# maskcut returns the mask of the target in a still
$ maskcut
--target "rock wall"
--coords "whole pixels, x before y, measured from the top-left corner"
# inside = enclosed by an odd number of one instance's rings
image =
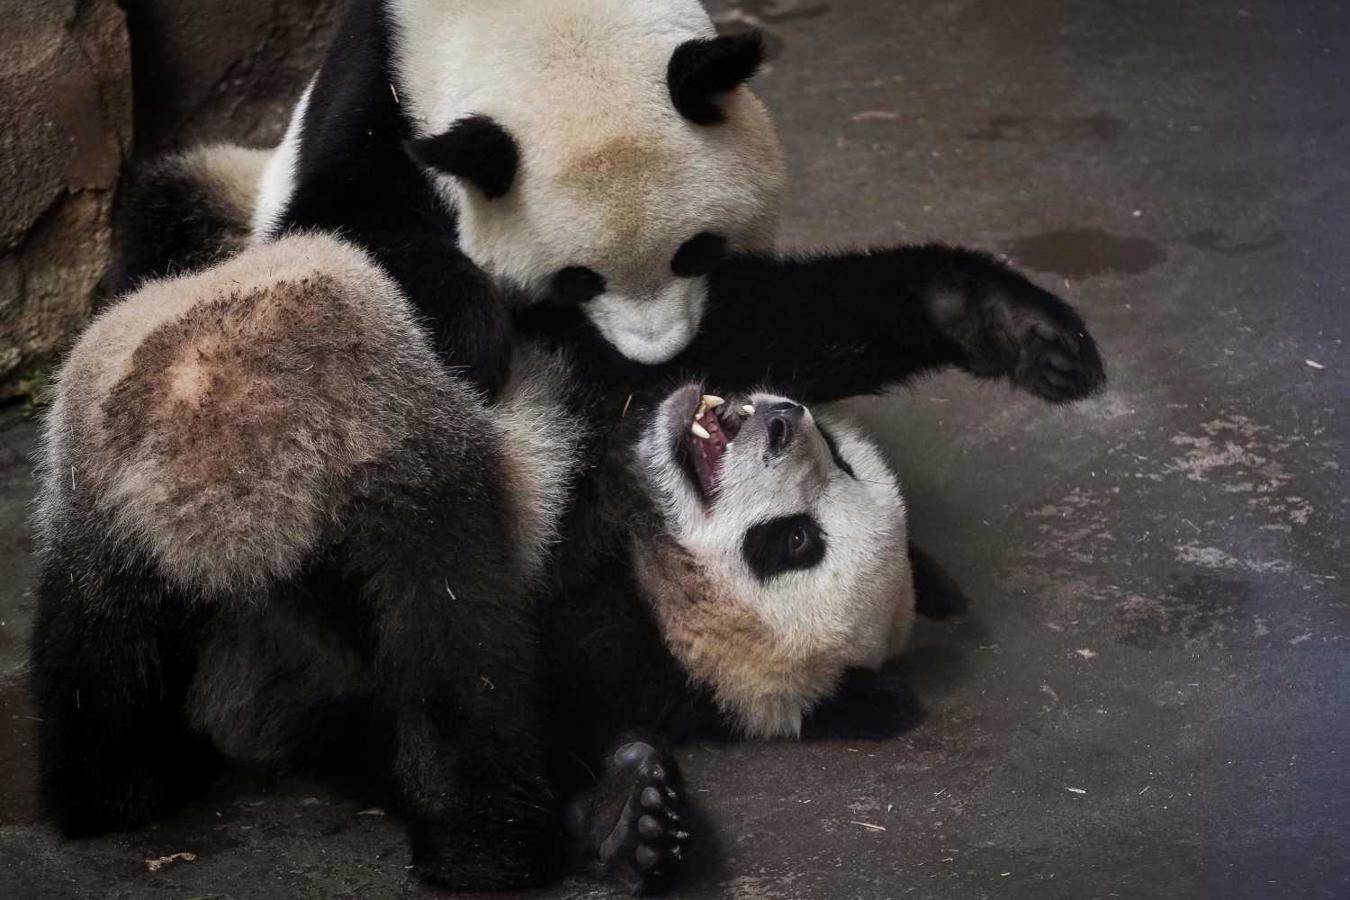
[[[118,182],[129,160],[205,140],[228,140],[257,145],[273,144],[283,130],[287,112],[317,63],[344,0],[31,0],[0,0],[0,175],[0,403],[31,395],[93,311],[112,253],[111,224]]]
[[[0,401],[29,392],[58,351],[89,316],[96,286],[110,260],[111,239],[109,221],[120,170],[130,150],[132,134],[131,60],[123,12],[113,0],[0,0],[4,37],[0,39]]]

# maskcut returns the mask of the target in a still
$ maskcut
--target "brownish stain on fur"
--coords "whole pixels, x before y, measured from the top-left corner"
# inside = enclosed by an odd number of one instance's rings
[[[718,705],[734,716],[749,735],[780,736],[795,734],[800,722],[800,713],[831,689],[838,676],[839,647],[787,648],[755,611],[717,585],[691,554],[666,537],[636,550],[639,579],[673,654],[696,680],[712,688]]]

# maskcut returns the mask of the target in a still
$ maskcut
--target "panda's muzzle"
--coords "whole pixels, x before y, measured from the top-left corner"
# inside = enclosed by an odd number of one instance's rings
[[[766,451],[769,456],[779,456],[786,452],[800,433],[806,412],[805,406],[790,402],[779,402],[765,409],[767,442]]]

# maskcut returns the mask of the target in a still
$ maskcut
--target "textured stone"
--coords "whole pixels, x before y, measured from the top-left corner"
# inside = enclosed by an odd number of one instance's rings
[[[120,169],[130,149],[132,122],[130,58],[123,13],[113,0],[0,0],[5,39],[0,47],[0,401],[25,393],[32,387],[32,376],[41,371],[89,314],[96,286],[111,257],[110,211]]]
[[[220,140],[262,145],[275,143],[283,131],[289,110],[315,69],[344,3],[337,0],[125,0],[132,40],[137,104],[136,131],[138,153],[152,153],[168,147]]]

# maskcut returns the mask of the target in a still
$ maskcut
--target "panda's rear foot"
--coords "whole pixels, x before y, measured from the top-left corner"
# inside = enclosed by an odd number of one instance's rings
[[[687,810],[681,776],[675,758],[641,739],[622,743],[608,759],[608,769],[589,805],[587,829],[601,867],[640,895],[660,894],[670,889],[683,865],[689,839]]]

